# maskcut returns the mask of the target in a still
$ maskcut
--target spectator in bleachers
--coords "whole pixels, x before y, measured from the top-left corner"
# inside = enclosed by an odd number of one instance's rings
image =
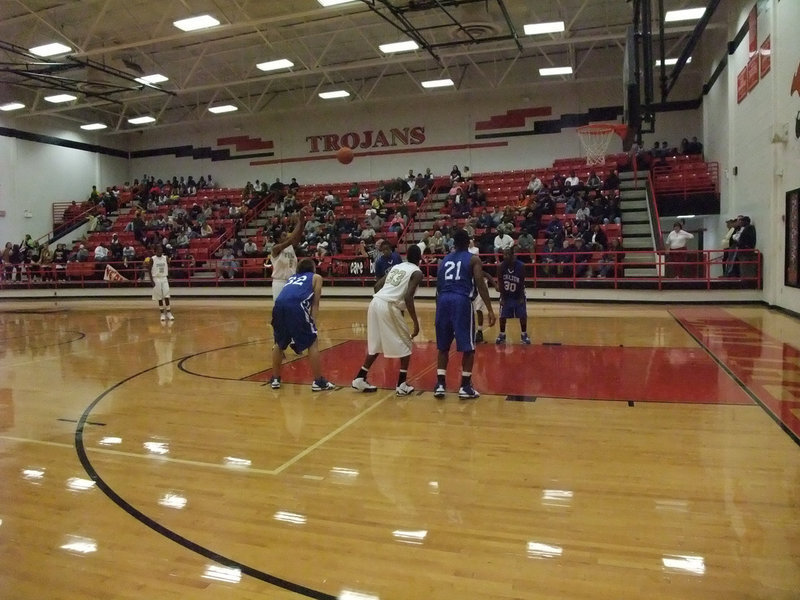
[[[247,239],[243,247],[243,255],[247,257],[254,257],[258,255],[258,245],[254,242],[252,238],[247,238]]]
[[[614,277],[618,278],[623,276],[622,264],[624,260],[624,254],[621,240],[618,238],[614,238],[611,243],[609,250],[604,253],[601,258],[596,276],[599,278]]]
[[[532,195],[536,195],[542,190],[543,186],[541,179],[535,174],[532,174],[526,189],[526,191],[530,192]]]
[[[684,264],[687,259],[687,244],[689,240],[694,238],[692,233],[683,230],[681,222],[674,222],[673,229],[666,238],[666,243],[668,250],[667,260],[673,264],[674,277],[678,278],[682,277],[684,269]]]
[[[393,217],[389,222],[388,231],[400,234],[405,227],[406,221],[402,214],[400,212],[396,212]]]
[[[581,184],[580,180],[577,176],[575,171],[571,170],[569,175],[564,181],[564,186],[569,185],[573,190],[578,188]]]
[[[475,229],[476,219],[473,217],[469,217],[465,222],[463,228],[467,233],[470,238],[473,238],[475,234]]]
[[[494,223],[493,218],[491,213],[489,213],[486,207],[483,207],[481,212],[477,220],[477,227],[480,229],[484,229],[490,231],[494,227]]]
[[[607,200],[604,210],[603,223],[608,224],[614,223],[615,224],[620,225],[622,221],[622,214],[619,202],[619,197],[613,196]]]
[[[366,211],[365,221],[370,227],[376,231],[378,231],[382,228],[384,221],[378,213],[376,209],[373,208]]]
[[[363,242],[368,242],[373,243],[376,233],[375,229],[369,226],[369,223],[365,223],[363,228],[359,234],[359,239]]]
[[[584,237],[587,247],[593,250],[598,250],[603,251],[608,249],[608,237],[600,224],[594,224],[586,233]]]
[[[545,238],[549,240],[554,240],[559,248],[565,236],[564,225],[559,219],[552,219],[545,230]]]
[[[565,214],[573,214],[576,212],[579,201],[580,201],[581,195],[569,185],[566,185],[565,192]]]
[[[468,180],[473,177],[469,166],[464,166],[463,169],[461,176],[466,182]]]
[[[688,138],[683,138],[680,143],[680,144],[678,148],[678,153],[681,155],[686,155],[690,154],[689,149],[690,142],[689,142]]]
[[[606,209],[603,203],[603,197],[595,197],[589,209],[589,216],[588,220],[590,224],[598,223],[602,223],[606,215]]]
[[[450,176],[451,182],[457,181],[458,180],[462,178],[462,174],[457,165],[455,164],[454,164],[451,169]]]
[[[433,236],[430,237],[428,247],[431,253],[439,255],[445,254],[446,247],[444,238],[440,229],[434,232]]]
[[[360,188],[357,182],[353,182],[350,188],[349,187],[348,196],[350,198],[356,198],[359,196],[360,192]]]
[[[601,180],[594,169],[592,169],[589,174],[585,186],[587,189],[592,190],[599,191],[603,185]]]
[[[87,262],[89,257],[89,252],[86,248],[84,244],[80,244],[78,249],[74,256],[74,260],[78,262]]]
[[[591,260],[592,254],[591,250],[585,247],[583,237],[576,237],[573,241],[575,267],[574,272],[576,278],[592,277],[592,272],[589,266]]]
[[[526,263],[531,262],[531,256],[535,251],[536,240],[529,229],[523,229],[517,241],[518,252],[517,253],[517,258]]]
[[[493,246],[495,252],[498,256],[499,260],[502,261],[504,250],[514,247],[515,243],[514,239],[509,234],[499,230],[494,239]]]
[[[239,269],[239,264],[236,260],[232,248],[225,248],[222,253],[222,257],[218,262],[218,272],[224,279],[234,279]]]
[[[603,190],[614,190],[619,189],[620,185],[620,180],[616,170],[612,169],[607,176],[603,184]]]
[[[215,234],[212,227],[209,222],[205,222],[201,227],[200,233],[200,237],[206,238],[211,237]]]
[[[588,220],[590,214],[590,210],[585,200],[582,197],[579,201],[577,210],[575,212],[574,218],[576,222],[583,222]],[[590,196],[591,199],[595,196]],[[566,214],[569,214],[568,210]]]
[[[523,220],[520,225],[521,230],[529,232],[535,239],[537,236],[540,228],[541,220],[532,209],[526,211]]]
[[[558,249],[556,245],[556,240],[551,238],[547,240],[542,250],[538,255],[538,259],[541,266],[539,270],[539,277],[552,277],[556,275],[557,271],[557,267],[559,260],[558,253]]]

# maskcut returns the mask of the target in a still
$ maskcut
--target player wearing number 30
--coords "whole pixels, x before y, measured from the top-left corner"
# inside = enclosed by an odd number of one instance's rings
[[[413,244],[408,250],[406,262],[395,265],[375,284],[375,294],[368,308],[367,323],[368,353],[362,366],[352,383],[352,387],[362,392],[374,392],[377,388],[366,381],[368,371],[380,353],[389,358],[400,358],[400,370],[396,390],[397,396],[407,396],[413,392],[414,388],[406,383],[407,374],[412,351],[412,340],[419,332],[419,324],[414,303],[414,295],[423,274],[418,266],[421,258],[421,249]],[[414,325],[411,333],[401,311],[406,308]]]
[[[496,340],[496,344],[504,344],[506,340],[506,323],[508,318],[516,318],[520,319],[521,337],[521,343],[530,345],[531,341],[527,333],[527,316],[525,290],[524,264],[514,256],[514,249],[512,247],[504,249],[503,254],[504,259],[498,268],[497,288],[500,293],[500,317],[499,322],[500,332]]]
[[[145,259],[145,273],[152,283],[153,287],[152,297],[154,301],[157,301],[161,312],[160,321],[173,321],[174,318],[171,312],[170,301],[170,291],[168,279],[169,263],[168,257],[163,254],[162,245],[156,244],[154,248],[156,255]]]
[[[462,354],[462,374],[459,398],[477,398],[480,394],[473,388],[471,378],[474,361],[475,348],[474,343],[474,326],[472,301],[478,293],[486,306],[490,328],[496,322],[483,272],[482,263],[478,256],[468,252],[469,236],[462,228],[453,234],[454,250],[443,259],[438,266],[437,297],[435,324],[438,354],[437,367],[437,383],[433,395],[438,398],[444,397],[446,392],[446,372],[450,348],[455,338],[456,348]]]

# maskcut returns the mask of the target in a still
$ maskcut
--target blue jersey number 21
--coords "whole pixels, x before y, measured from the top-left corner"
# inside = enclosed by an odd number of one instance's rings
[[[451,261],[444,262],[445,272],[445,280],[460,280],[461,262],[455,263]],[[455,274],[452,273],[455,268]]]

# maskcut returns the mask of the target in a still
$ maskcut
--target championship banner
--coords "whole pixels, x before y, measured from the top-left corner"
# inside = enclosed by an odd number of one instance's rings
[[[115,282],[128,281],[128,279],[122,275],[115,269],[111,265],[107,265],[105,269],[104,276],[104,281]]]

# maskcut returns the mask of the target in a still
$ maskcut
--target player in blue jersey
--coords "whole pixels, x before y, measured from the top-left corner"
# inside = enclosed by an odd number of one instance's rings
[[[433,395],[438,398],[444,397],[446,392],[446,372],[450,348],[455,338],[457,351],[462,352],[462,373],[459,397],[466,399],[479,397],[479,393],[473,388],[471,378],[474,361],[475,348],[474,343],[474,328],[472,300],[476,297],[476,291],[483,300],[487,310],[489,326],[493,326],[496,320],[491,304],[480,259],[468,251],[469,235],[462,228],[453,234],[454,250],[443,258],[438,267],[436,316],[435,324],[438,354],[437,367],[437,383]]]
[[[307,349],[313,377],[312,391],[335,390],[335,385],[327,381],[321,374],[321,361],[317,341],[317,331],[315,322],[317,318],[323,281],[321,276],[315,273],[315,264],[312,259],[306,258],[299,261],[296,274],[290,276],[275,301],[272,314],[272,322],[275,344],[273,348],[273,373],[270,384],[273,389],[279,389],[281,385],[281,368],[285,349],[290,346],[299,355]]]
[[[520,319],[521,338],[522,344],[530,344],[531,341],[527,333],[527,315],[525,289],[524,263],[515,257],[513,247],[504,250],[503,255],[504,259],[498,268],[497,287],[500,294],[500,317],[499,322],[500,332],[496,340],[496,344],[504,344],[506,340],[505,330],[507,319],[516,318]]]

